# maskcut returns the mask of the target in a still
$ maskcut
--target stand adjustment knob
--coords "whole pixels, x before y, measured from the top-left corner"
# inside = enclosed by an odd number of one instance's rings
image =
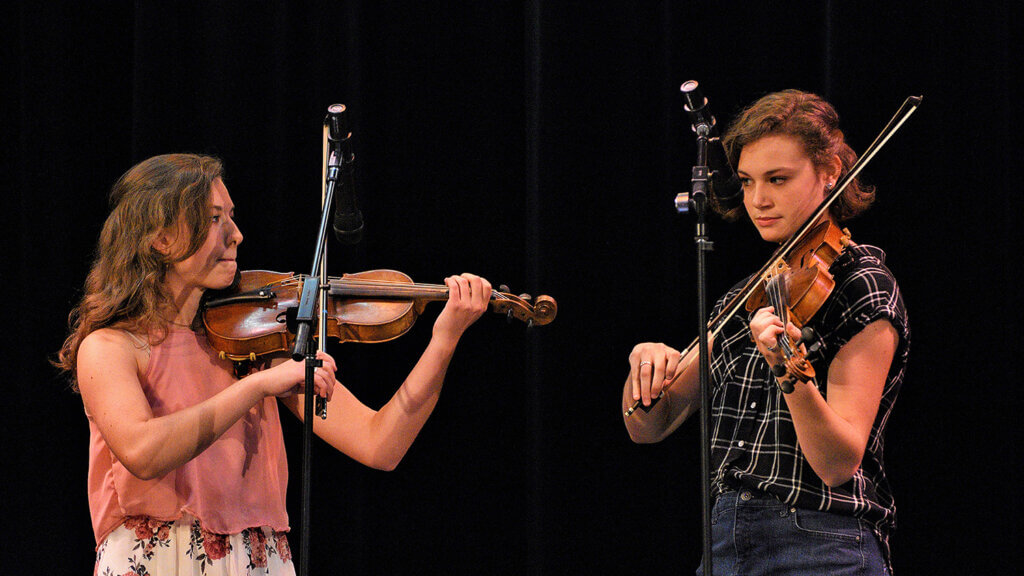
[[[689,192],[683,192],[676,195],[674,203],[678,213],[688,213],[692,208],[692,206]]]

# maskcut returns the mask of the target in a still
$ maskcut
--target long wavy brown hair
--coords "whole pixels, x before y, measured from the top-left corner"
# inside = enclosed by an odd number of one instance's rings
[[[737,166],[742,149],[746,145],[768,135],[786,135],[794,137],[801,143],[804,151],[818,170],[826,168],[834,156],[838,156],[842,164],[840,178],[844,177],[857,160],[857,155],[847,143],[839,125],[839,117],[834,107],[818,95],[793,89],[767,94],[745,109],[732,123],[722,138],[729,160],[733,166]],[[830,214],[840,223],[860,214],[869,208],[875,197],[874,187],[865,185],[855,178],[830,207]],[[727,220],[736,220],[744,211],[742,206],[726,211],[719,205],[713,204],[713,208]]]
[[[162,287],[168,265],[189,257],[201,247],[208,233],[208,211],[212,183],[224,173],[220,160],[214,157],[189,154],[167,154],[153,157],[138,163],[119,178],[112,188],[109,199],[111,209],[100,234],[93,263],[86,280],[82,299],[69,315],[70,332],[58,356],[57,366],[70,374],[73,387],[77,388],[77,355],[82,340],[94,331],[108,326],[144,335],[154,343],[160,341],[166,333],[167,323],[160,313],[170,302]],[[174,243],[183,246],[170,255],[158,251],[153,244],[159,234],[168,229],[187,232],[187,243]]]

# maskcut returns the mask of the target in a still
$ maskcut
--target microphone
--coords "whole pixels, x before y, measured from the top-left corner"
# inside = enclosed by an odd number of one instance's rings
[[[360,242],[363,230],[363,216],[357,205],[354,177],[354,166],[355,156],[352,150],[351,139],[352,135],[348,128],[345,104],[334,104],[328,107],[328,114],[325,122],[328,126],[328,140],[330,145],[327,178],[338,183],[337,188],[333,225],[335,236],[340,243],[353,245]]]
[[[715,118],[707,107],[708,101],[702,94],[697,81],[690,80],[683,83],[680,89],[686,101],[684,107],[690,118],[692,131],[708,136],[708,165],[711,170],[711,192],[721,207],[727,211],[737,207],[742,203],[742,190],[739,179],[729,161],[723,144],[717,132]]]

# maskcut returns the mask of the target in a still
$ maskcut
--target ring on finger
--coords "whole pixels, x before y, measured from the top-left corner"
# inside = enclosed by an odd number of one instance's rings
[[[650,361],[645,360],[640,362],[638,367],[641,368],[646,365],[650,365],[653,366],[653,363]]]

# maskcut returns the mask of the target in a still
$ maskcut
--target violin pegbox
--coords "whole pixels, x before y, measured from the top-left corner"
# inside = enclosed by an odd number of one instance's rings
[[[492,293],[490,306],[494,312],[504,314],[509,323],[514,318],[526,323],[529,329],[536,325],[544,325],[550,323],[557,313],[557,305],[554,299],[548,296],[539,296],[533,304],[529,303],[534,299],[530,294],[524,293],[517,296],[511,294],[507,285],[501,284],[497,292]]]

